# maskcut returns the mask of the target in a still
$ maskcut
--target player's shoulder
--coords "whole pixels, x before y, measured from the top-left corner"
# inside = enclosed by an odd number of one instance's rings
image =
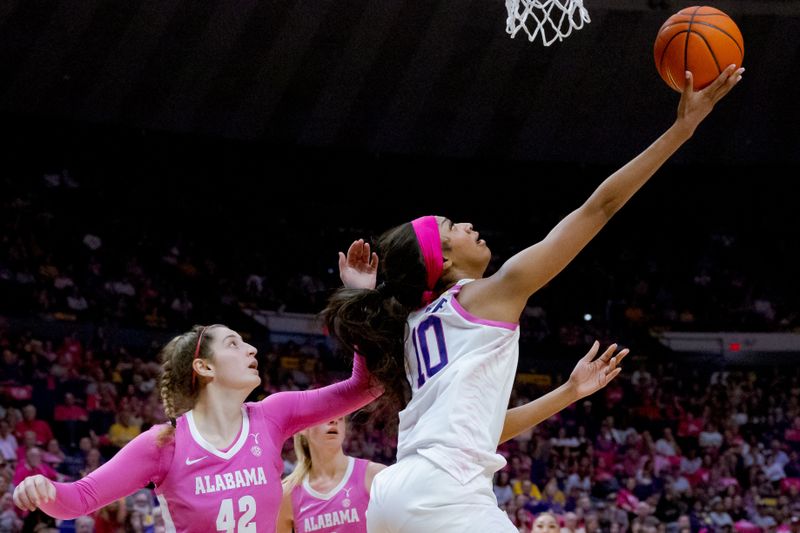
[[[366,459],[360,458],[356,458],[348,456],[355,464],[365,472],[367,477],[373,476],[379,472],[386,468],[386,465]]]
[[[169,422],[165,422],[163,423],[155,424],[139,435],[134,440],[160,447],[174,445],[177,433],[176,426]]]
[[[366,469],[367,475],[374,475],[387,468],[387,465],[367,460],[365,460],[367,464]]]

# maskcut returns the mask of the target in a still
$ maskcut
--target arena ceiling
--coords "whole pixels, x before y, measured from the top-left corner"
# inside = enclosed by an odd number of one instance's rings
[[[510,39],[504,30],[505,8],[500,0],[173,0],[79,1],[7,0],[0,2],[0,112],[8,117],[36,120],[50,118],[307,146],[344,147],[376,153],[404,153],[463,158],[484,157],[611,164],[629,159],[671,122],[678,97],[659,78],[653,65],[652,45],[657,29],[671,13],[692,3],[663,0],[584,0],[593,20],[585,29],[548,48],[521,38]],[[800,2],[793,0],[718,1],[713,5],[730,13],[744,33],[746,77],[676,158],[711,163],[800,162],[800,106],[795,95],[800,84]]]

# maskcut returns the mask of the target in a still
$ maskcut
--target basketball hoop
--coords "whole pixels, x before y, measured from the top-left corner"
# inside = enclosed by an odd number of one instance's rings
[[[585,24],[591,22],[588,12],[583,6],[583,0],[505,0],[508,13],[506,32],[513,38],[520,30],[524,30],[532,43],[540,35],[544,46],[548,46],[557,40],[560,41],[571,34],[572,30],[580,30]]]

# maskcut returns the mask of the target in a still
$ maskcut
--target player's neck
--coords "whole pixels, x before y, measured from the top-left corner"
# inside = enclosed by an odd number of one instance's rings
[[[316,448],[311,450],[312,463],[312,467],[309,473],[309,477],[311,481],[329,479],[339,481],[346,471],[349,461],[348,457],[344,455],[341,446],[333,449]]]
[[[224,449],[230,445],[239,433],[242,425],[242,402],[237,398],[232,398],[218,395],[212,399],[212,395],[202,393],[193,409],[193,415],[196,427],[202,436],[210,443],[220,449]]]

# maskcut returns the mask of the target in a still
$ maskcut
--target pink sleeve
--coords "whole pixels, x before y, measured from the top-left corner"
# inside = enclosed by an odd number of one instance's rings
[[[72,483],[54,483],[56,490],[56,497],[54,501],[40,504],[42,511],[55,518],[69,519],[90,513],[136,491],[151,482],[158,483],[163,479],[166,469],[162,464],[169,465],[174,449],[174,440],[162,446],[156,442],[157,435],[166,426],[158,425],[139,435],[122,448],[113,458],[85,477]]]
[[[366,405],[381,395],[383,391],[371,383],[371,376],[361,355],[355,354],[352,373],[349,379],[322,388],[303,391],[280,392],[272,395],[257,404],[264,417],[276,424],[281,436],[281,442],[301,430],[350,413]]]

